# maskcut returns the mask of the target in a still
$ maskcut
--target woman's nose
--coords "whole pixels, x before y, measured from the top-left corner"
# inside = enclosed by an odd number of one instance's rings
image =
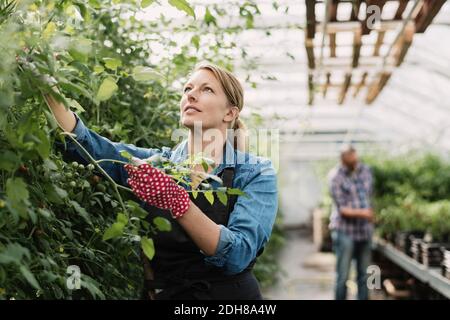
[[[197,99],[196,92],[194,90],[190,90],[192,91],[188,92],[188,100],[191,101],[196,101]]]

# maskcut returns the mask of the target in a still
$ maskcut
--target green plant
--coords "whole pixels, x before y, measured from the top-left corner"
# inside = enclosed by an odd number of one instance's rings
[[[198,61],[206,59],[233,70],[232,50],[246,50],[236,47],[235,37],[245,26],[218,26],[214,19],[233,11],[237,13],[244,4],[212,5],[203,17],[192,18],[187,26],[176,25],[176,21],[163,15],[148,22],[134,18],[142,6],[160,6],[158,1],[76,0],[25,0],[21,1],[0,1],[0,299],[104,299],[135,299],[140,297],[142,281],[140,254],[141,247],[149,257],[153,254],[151,238],[152,232],[166,232],[170,227],[168,222],[160,219],[147,224],[143,219],[146,214],[133,194],[110,180],[95,162],[80,164],[63,152],[62,147],[72,137],[59,134],[59,129],[43,98],[43,93],[50,93],[67,107],[77,112],[92,130],[113,141],[131,143],[140,147],[174,146],[170,131],[178,127],[178,105],[180,98],[180,85]],[[82,274],[80,291],[67,288],[67,268],[72,265],[78,265]],[[246,0],[242,18],[244,23],[255,20],[259,12]],[[194,9],[185,1],[168,2],[192,17]],[[246,54],[244,59],[254,67],[253,58]],[[55,84],[60,91],[53,92]]]
[[[259,257],[257,262],[254,268],[254,272],[255,276],[259,281],[262,288],[267,288],[274,285],[278,279],[277,275],[281,272],[280,267],[278,261],[280,250],[283,246],[285,242],[285,235],[284,231],[282,227],[283,217],[282,213],[279,209],[277,216],[273,229],[271,237],[264,250],[263,254]]]
[[[412,152],[406,155],[387,158],[365,158],[371,166],[374,174],[375,185],[374,189],[375,197],[374,201],[377,217],[378,232],[383,236],[401,231],[418,231],[429,232],[437,242],[447,239],[450,232],[449,223],[450,208],[447,200],[450,195],[450,164],[441,157],[434,154],[423,154]]]

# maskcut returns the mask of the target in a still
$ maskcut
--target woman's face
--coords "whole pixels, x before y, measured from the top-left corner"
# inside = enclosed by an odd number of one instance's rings
[[[190,129],[194,129],[194,122],[201,122],[201,126],[203,130],[213,128],[222,129],[227,128],[237,113],[238,107],[231,107],[219,81],[215,77],[211,71],[206,69],[202,69],[195,72],[190,78],[183,88],[183,95],[180,104],[181,123]]]

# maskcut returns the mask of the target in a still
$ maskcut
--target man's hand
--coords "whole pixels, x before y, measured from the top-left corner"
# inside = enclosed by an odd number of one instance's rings
[[[350,218],[361,218],[366,219],[371,222],[375,221],[374,220],[374,214],[372,209],[371,208],[359,209],[355,209],[348,207],[344,207],[340,209],[340,213],[345,217]]]
[[[360,217],[366,219],[370,222],[373,222],[374,220],[374,213],[372,209],[370,208],[366,208],[368,209],[361,209],[361,213]]]

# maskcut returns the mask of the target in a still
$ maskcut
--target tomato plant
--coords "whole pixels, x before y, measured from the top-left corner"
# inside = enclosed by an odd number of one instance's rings
[[[42,95],[48,93],[74,111],[96,132],[113,141],[121,141],[144,147],[172,146],[170,131],[178,127],[178,107],[181,85],[194,65],[202,59],[233,69],[232,50],[242,50],[245,61],[255,67],[254,59],[245,53],[245,48],[237,48],[235,38],[243,28],[250,28],[259,11],[253,1],[228,6],[210,5],[203,16],[197,16],[193,7],[186,0],[170,0],[168,5],[182,11],[189,20],[187,25],[179,25],[176,19],[160,16],[149,21],[138,17],[142,7],[154,8],[161,5],[160,1],[80,0],[28,0],[22,1],[0,0],[0,184],[0,299],[92,299],[136,299],[141,295],[142,271],[139,254],[141,249],[150,257],[154,254],[151,233],[170,231],[170,223],[162,218],[146,224],[143,219],[147,214],[132,193],[118,187],[93,163],[83,165],[62,151],[69,136],[59,134],[60,130]],[[68,266],[77,265],[81,271],[81,290],[71,290],[68,286]],[[231,11],[237,12],[244,22],[243,26],[219,26],[217,20]]]

